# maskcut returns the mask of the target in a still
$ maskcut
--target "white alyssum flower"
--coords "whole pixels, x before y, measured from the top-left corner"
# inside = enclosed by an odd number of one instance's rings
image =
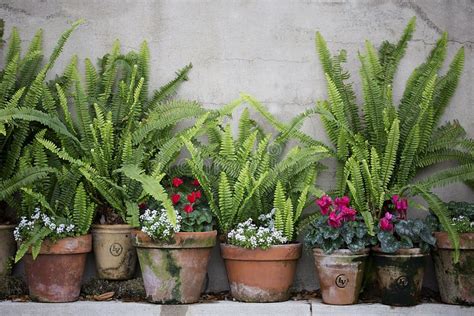
[[[176,226],[173,225],[168,218],[167,214],[165,209],[161,209],[160,211],[147,209],[144,214],[140,215],[141,230],[153,239],[158,240],[164,240],[168,239],[172,237],[174,233],[179,232],[181,228],[180,223],[182,218],[175,209],[176,219]]]
[[[259,248],[266,249],[273,245],[284,244],[288,242],[287,238],[283,236],[282,232],[275,229],[273,223],[275,222],[273,221],[274,209],[270,213],[259,216],[259,220],[265,224],[265,226],[256,226],[250,218],[246,221],[238,224],[236,228],[230,231],[227,236],[228,238],[228,243],[233,245],[252,249]]]

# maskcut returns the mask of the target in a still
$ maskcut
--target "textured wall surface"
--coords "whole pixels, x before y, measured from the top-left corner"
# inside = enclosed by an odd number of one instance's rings
[[[78,54],[80,59],[100,57],[110,49],[115,38],[121,39],[123,50],[138,49],[141,40],[148,40],[152,56],[152,84],[156,87],[171,79],[175,70],[190,62],[194,65],[189,81],[180,90],[179,97],[197,100],[212,108],[218,107],[237,98],[240,92],[250,93],[267,105],[274,114],[285,120],[314,105],[315,101],[326,97],[324,77],[314,47],[315,31],[320,31],[328,42],[329,48],[334,51],[344,48],[348,51],[348,68],[352,74],[355,85],[359,90],[357,51],[363,49],[364,40],[369,39],[377,46],[385,39],[397,40],[411,16],[417,16],[417,29],[395,79],[394,95],[397,100],[403,91],[405,82],[413,68],[424,60],[443,30],[449,33],[448,59],[452,57],[460,45],[466,48],[465,70],[459,87],[445,116],[445,120],[458,119],[470,135],[474,137],[474,123],[472,114],[474,69],[473,49],[474,39],[474,2],[470,0],[449,1],[435,0],[410,1],[280,0],[228,0],[166,0],[98,0],[94,1],[46,0],[37,1],[15,0],[0,0],[0,16],[6,21],[6,38],[12,25],[19,27],[23,41],[28,42],[39,27],[45,30],[45,51],[50,52],[58,36],[74,19],[85,18],[87,22],[73,34],[54,70],[61,71],[72,54]],[[213,255],[208,291],[226,290],[227,280],[217,248]],[[316,285],[313,272],[312,259],[305,254],[300,264],[295,284],[297,288],[315,289]],[[444,199],[474,201],[471,190],[460,183],[439,191]],[[318,118],[314,117],[307,121],[303,130],[319,139],[327,140]],[[330,171],[320,177],[320,186],[329,187],[334,175]],[[434,286],[432,271],[428,271],[427,285]],[[89,265],[89,276],[94,269]]]

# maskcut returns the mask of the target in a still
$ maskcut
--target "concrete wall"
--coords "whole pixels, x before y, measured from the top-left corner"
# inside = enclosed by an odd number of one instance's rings
[[[216,108],[237,98],[240,91],[250,93],[266,104],[275,115],[284,120],[314,105],[315,101],[326,97],[325,83],[314,45],[315,31],[320,31],[325,37],[331,50],[347,49],[349,55],[348,68],[352,72],[355,85],[359,88],[357,51],[363,49],[364,40],[369,39],[378,46],[385,39],[397,40],[408,20],[413,16],[417,16],[417,29],[395,80],[394,95],[397,100],[403,91],[405,82],[413,68],[424,60],[443,30],[448,31],[450,36],[448,57],[452,57],[459,47],[464,46],[466,50],[465,71],[459,88],[445,116],[446,120],[459,119],[470,135],[474,136],[474,123],[472,113],[474,70],[473,48],[474,40],[474,4],[472,0],[458,1],[426,0],[418,1],[274,0],[228,0],[173,0],[128,0],[85,0],[81,1],[55,0],[28,1],[24,0],[0,0],[0,15],[6,22],[6,37],[12,25],[18,26],[26,43],[38,28],[45,28],[45,50],[50,52],[58,36],[74,19],[85,18],[88,22],[72,35],[55,69],[60,72],[72,54],[78,54],[80,58],[101,56],[109,50],[114,39],[120,39],[124,50],[137,49],[142,40],[148,40],[152,56],[152,84],[157,87],[171,79],[175,70],[190,62],[194,65],[189,80],[179,92],[179,97],[198,100],[209,107]],[[212,272],[208,290],[214,291],[227,289],[225,272],[216,248],[210,268]],[[300,263],[295,287],[315,289],[312,259],[305,254]],[[460,183],[440,191],[442,198],[474,201],[471,190]],[[319,139],[328,140],[316,116],[308,120],[304,127],[306,132]],[[330,187],[334,174],[330,171],[320,177],[321,187]],[[429,286],[435,286],[430,270],[427,280]]]

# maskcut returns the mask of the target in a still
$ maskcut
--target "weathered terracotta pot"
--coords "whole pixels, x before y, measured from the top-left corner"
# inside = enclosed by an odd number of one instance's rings
[[[247,302],[272,302],[289,300],[290,295],[290,288],[293,282],[296,270],[297,261],[301,255],[302,245],[298,243],[283,245],[275,245],[266,250],[258,249],[247,249],[226,244],[221,244],[221,253],[225,263],[229,283],[232,296],[237,300]]]
[[[385,253],[381,252],[380,248],[376,247],[372,250],[374,250],[375,267],[381,292],[382,303],[387,305],[400,306],[412,306],[418,303],[421,291],[427,254],[422,252],[420,248],[401,249],[394,253]]]
[[[16,225],[0,225],[0,276],[4,276],[10,273],[11,269],[10,265],[12,261],[11,262],[11,258],[15,255],[16,245],[13,235],[13,231]]]
[[[325,254],[322,249],[315,248],[313,251],[315,262],[316,271],[319,281],[323,302],[327,304],[340,305],[357,304],[362,283],[366,260],[369,254],[370,248],[354,253],[346,249],[337,250],[330,254]]]
[[[23,258],[30,297],[35,301],[46,302],[68,302],[75,301],[79,298],[82,279],[85,267],[87,255],[91,250],[92,246],[92,235],[83,235],[85,236],[64,238],[54,243],[48,240],[44,241],[41,247],[40,253],[34,261],[30,251]]]
[[[132,244],[131,237],[132,226],[128,225],[93,225],[92,231],[93,239],[93,247],[95,258],[98,277],[102,279],[115,280],[125,280],[133,278],[135,274],[137,257],[135,248]]]
[[[460,258],[458,263],[454,265],[452,255],[455,250],[446,232],[436,232],[435,236],[437,240],[437,250],[433,252],[436,274],[441,297],[442,301],[449,304],[459,304],[474,305],[474,233],[465,233],[459,234],[460,238]]]
[[[137,248],[137,252],[144,282],[145,289],[148,301],[159,303],[193,303],[198,301],[203,288],[211,251],[216,242],[217,231],[203,232],[182,232],[176,233],[171,241],[167,242],[156,242],[143,232],[137,230],[132,232],[133,238],[133,243]]]

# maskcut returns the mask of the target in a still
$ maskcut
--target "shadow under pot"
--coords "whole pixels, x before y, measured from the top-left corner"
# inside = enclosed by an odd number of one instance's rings
[[[115,225],[92,225],[93,245],[97,272],[99,279],[116,280],[128,280],[135,276],[137,256],[135,248],[132,244],[131,238],[132,226],[123,224]]]
[[[10,275],[11,271],[12,263],[16,248],[16,243],[14,239],[13,232],[15,225],[0,225],[0,276]]]
[[[70,302],[78,300],[80,294],[82,278],[84,273],[87,255],[91,251],[92,245],[92,238],[90,234],[85,236],[63,238],[54,243],[48,239],[43,242],[38,256],[33,260],[30,249],[23,258],[27,282],[30,296],[33,300],[43,302]]]
[[[289,299],[290,295],[290,288],[293,283],[296,270],[297,260],[301,257],[302,243],[294,243],[292,244],[278,245],[272,246],[266,250],[260,249],[248,249],[227,244],[220,244],[221,254],[225,262],[230,289],[232,297],[239,301],[250,302],[270,302],[285,301]]]
[[[394,253],[384,253],[378,246],[373,249],[375,268],[381,292],[381,296],[382,304],[396,306],[412,306],[418,304],[421,292],[424,274],[424,268],[428,254],[423,252],[420,248],[400,249]]]
[[[175,233],[172,239],[166,242],[154,241],[147,235],[141,231],[136,230],[132,232],[133,242],[136,248],[141,269],[147,298],[148,301],[156,303],[193,303],[198,301],[204,286],[208,263],[211,255],[211,251],[216,242],[217,231],[203,232],[181,232]]]
[[[474,233],[463,233],[459,234],[460,242],[460,256],[458,264],[453,262],[454,247],[451,242],[446,232],[435,232],[435,236],[437,240],[437,250],[433,252],[436,273],[441,299],[444,303],[453,304],[459,304],[474,305]]]
[[[326,254],[322,249],[314,248],[313,252],[315,263],[316,273],[319,280],[323,303],[337,305],[342,305],[357,304],[363,279],[366,262],[370,249],[366,248],[358,252],[352,252],[347,249],[336,250],[330,254]]]

